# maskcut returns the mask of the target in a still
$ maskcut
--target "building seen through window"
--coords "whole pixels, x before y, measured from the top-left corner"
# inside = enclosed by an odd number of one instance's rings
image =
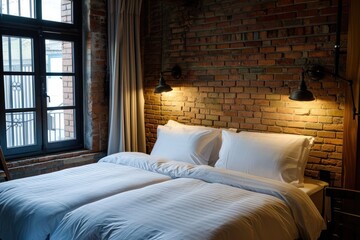
[[[10,156],[20,154],[24,155],[54,151],[81,146],[82,136],[81,121],[82,117],[81,88],[81,24],[73,20],[79,15],[77,19],[81,19],[81,13],[74,11],[81,8],[72,1],[66,0],[2,0],[1,10],[5,21],[1,25],[1,42],[2,50],[1,59],[2,63],[1,70],[1,96],[4,100],[1,106],[1,145]],[[37,15],[36,8],[39,4],[42,8],[41,12]]]

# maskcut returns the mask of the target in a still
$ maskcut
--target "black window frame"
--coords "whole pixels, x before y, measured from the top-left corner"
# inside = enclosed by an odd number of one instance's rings
[[[41,20],[41,0],[35,0],[35,18],[29,18],[0,14],[0,99],[0,144],[2,146],[5,156],[10,160],[22,157],[34,156],[79,149],[83,148],[84,135],[83,118],[83,57],[82,11],[82,1],[77,0],[73,0],[73,24]],[[4,83],[4,75],[10,73],[3,70],[2,47],[2,35],[25,37],[29,37],[33,39],[34,51],[35,94],[36,122],[35,131],[37,136],[35,145],[26,146],[11,148],[7,148],[6,133]],[[75,139],[53,142],[48,142],[48,130],[46,87],[46,77],[51,75],[74,76],[75,92],[74,107],[62,107],[62,109],[70,108],[76,110],[75,118]],[[46,73],[45,40],[70,41],[74,43],[73,48],[73,66],[75,70],[71,73]],[[10,75],[15,75],[12,71]],[[21,76],[25,73],[21,71]]]

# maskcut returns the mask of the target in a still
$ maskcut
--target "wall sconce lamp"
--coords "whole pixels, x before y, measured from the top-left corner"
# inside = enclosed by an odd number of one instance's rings
[[[307,71],[303,71],[301,75],[301,82],[298,90],[292,91],[289,97],[289,99],[297,101],[311,101],[315,100],[315,99],[312,92],[308,90],[304,79],[305,78],[305,74],[309,75]]]
[[[360,116],[360,113],[358,113],[356,108],[353,89],[353,81],[342,77],[325,70],[321,65],[311,65],[309,68],[302,72],[302,78],[301,82],[300,87],[299,89],[294,91],[290,94],[289,99],[297,101],[311,101],[315,100],[315,99],[312,93],[308,90],[307,89],[304,79],[304,75],[306,74],[309,78],[315,81],[317,81],[323,78],[326,74],[330,74],[332,76],[336,79],[340,79],[348,83],[349,86],[351,91],[352,107],[353,115],[353,119],[355,119],[355,116]]]
[[[159,85],[155,87],[154,93],[159,93],[172,91],[173,90],[170,85],[167,84],[164,79],[163,74],[167,72],[170,72],[172,77],[176,79],[178,79],[181,77],[182,71],[181,73],[181,68],[177,65],[175,65],[171,70],[165,71],[160,72],[160,74]]]

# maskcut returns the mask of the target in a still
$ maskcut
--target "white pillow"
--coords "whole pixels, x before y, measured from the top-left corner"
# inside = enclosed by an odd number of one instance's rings
[[[155,157],[159,157],[171,160],[180,161],[200,165],[200,164],[207,165],[208,163],[210,154],[214,146],[215,140],[218,134],[214,131],[207,129],[174,128],[169,127],[165,126],[158,126],[157,133],[157,139],[153,148],[150,155]]]
[[[205,129],[214,131],[216,134],[217,135],[214,144],[214,146],[211,152],[208,165],[213,166],[214,166],[216,162],[219,158],[219,153],[222,143],[221,137],[222,139],[221,129],[217,128],[207,127],[204,126],[188,125],[177,122],[173,120],[169,120],[165,126],[176,128],[180,128],[204,130]],[[228,129],[231,131],[236,132],[236,129]]]
[[[299,187],[303,186],[304,174],[305,166],[307,162],[309,151],[314,141],[313,137],[289,134],[264,133],[248,132],[233,133],[228,131],[222,131],[222,146],[219,155],[219,159],[214,167],[235,170],[259,176],[273,179],[293,184]]]

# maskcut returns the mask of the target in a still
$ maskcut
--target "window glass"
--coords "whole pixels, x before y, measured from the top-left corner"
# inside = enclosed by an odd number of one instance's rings
[[[5,154],[10,159],[25,156],[30,156],[52,152],[83,148],[83,114],[81,98],[82,98],[82,37],[81,24],[70,24],[76,22],[81,23],[81,1],[65,0],[1,0],[0,13],[0,69],[2,74],[0,78],[0,126],[0,141]],[[53,24],[56,22],[69,24]],[[74,14],[74,8],[78,10]]]
[[[22,72],[33,72],[33,40],[29,38],[16,37],[12,36],[3,36],[2,39],[3,51],[2,49],[4,71],[8,71],[13,72],[13,71]]]
[[[2,14],[4,14],[22,17],[33,18],[35,17],[34,12],[34,0],[2,0],[1,11]]]
[[[47,73],[52,73],[56,72],[58,73],[65,72],[63,73],[69,72],[73,72],[73,44],[72,42],[64,41],[50,40],[46,40],[45,42],[46,46],[46,69]]]
[[[4,78],[4,86],[5,104],[5,108],[8,109],[31,108],[35,107],[35,100],[34,77],[26,75],[15,75],[11,76],[5,75]]]
[[[52,110],[48,111],[48,141],[50,142],[54,142],[67,140],[74,139],[76,138],[75,133],[75,122],[74,124],[75,116],[75,110],[69,109],[67,110]]]
[[[19,147],[23,146],[34,145],[36,137],[35,136],[35,112],[19,112],[17,113],[6,113],[6,133],[7,147],[10,148]]]
[[[73,77],[71,76],[48,76],[47,79],[47,96],[48,94],[47,105],[49,107],[72,106],[74,105],[74,90]]]
[[[72,1],[70,0],[42,0],[42,17],[45,21],[46,20],[65,23],[73,23],[73,12]]]

